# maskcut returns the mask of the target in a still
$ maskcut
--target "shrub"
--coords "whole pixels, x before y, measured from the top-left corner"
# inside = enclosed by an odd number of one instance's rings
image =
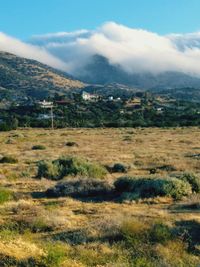
[[[62,174],[61,166],[58,165],[58,164],[48,161],[40,161],[38,164],[38,172],[37,177],[40,178],[44,177],[50,179],[54,180],[58,180],[61,179],[61,172]]]
[[[79,175],[83,177],[98,178],[102,178],[107,174],[106,169],[98,164],[89,162],[83,159],[74,157],[63,157],[51,162],[45,161],[40,162],[38,166],[38,177],[44,177],[50,179],[57,180],[61,179],[65,176],[71,175],[75,176]]]
[[[127,173],[128,171],[128,167],[123,164],[119,163],[116,163],[116,165],[115,163],[111,169],[111,172],[116,173]]]
[[[13,199],[13,193],[11,191],[4,188],[0,188],[0,204],[2,204]]]
[[[144,222],[137,220],[128,220],[123,223],[120,230],[123,237],[128,244],[135,247],[135,246],[138,247],[138,244],[141,243],[146,243],[148,240],[148,236],[149,226]]]
[[[112,191],[112,186],[107,182],[103,180],[85,179],[72,179],[74,180],[69,180],[63,183],[58,184],[53,188],[47,190],[46,193],[48,197],[62,197],[66,196],[79,197],[86,197],[103,196],[103,197],[111,193]]]
[[[150,238],[151,242],[158,243],[164,243],[169,240],[173,237],[171,228],[165,224],[164,224],[161,222],[154,224],[150,231]]]
[[[188,183],[176,178],[167,178],[163,179],[159,178],[142,178],[124,177],[120,177],[114,184],[117,191],[117,192],[122,193],[129,193],[133,194],[134,198],[147,198],[159,196],[168,196],[172,197],[176,199],[180,199],[184,196],[191,194],[191,187]]]
[[[43,145],[34,145],[32,148],[32,150],[45,150],[47,148]]]
[[[45,265],[43,266],[49,267],[53,267],[51,266],[57,267],[61,266],[62,262],[63,263],[65,259],[66,261],[67,253],[68,252],[65,246],[61,244],[57,243],[53,242],[55,243],[49,244],[45,247],[47,255],[43,257],[42,261],[41,262]]]
[[[6,163],[13,164],[18,163],[18,160],[15,158],[11,156],[5,156],[0,159],[0,163],[3,163],[1,164]]]
[[[183,181],[187,182],[191,185],[192,189],[193,192],[200,193],[200,177],[195,175],[191,173],[184,173],[183,175],[178,178],[181,179]]]
[[[66,146],[73,147],[78,147],[78,144],[76,142],[70,141],[66,143]]]

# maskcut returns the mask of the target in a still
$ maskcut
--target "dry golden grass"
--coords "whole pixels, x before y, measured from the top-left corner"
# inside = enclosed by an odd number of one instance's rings
[[[43,192],[56,183],[45,179],[39,180],[35,179],[37,169],[36,165],[39,160],[55,159],[63,155],[74,155],[107,165],[117,163],[123,163],[132,167],[127,175],[148,175],[151,168],[160,167],[168,165],[173,167],[175,171],[169,172],[164,169],[158,170],[157,176],[166,176],[174,172],[189,172],[200,173],[200,166],[198,158],[189,156],[200,154],[200,128],[159,129],[153,128],[143,129],[62,129],[56,130],[34,129],[25,129],[9,132],[0,133],[0,155],[11,155],[19,160],[17,164],[0,164],[0,186],[5,186],[16,193],[16,201],[6,203],[0,207],[0,222],[4,223],[9,220],[16,219],[18,215],[24,218],[40,217],[48,224],[53,225],[54,231],[50,233],[35,234],[33,240],[28,241],[19,236],[14,240],[2,241],[0,245],[0,251],[6,255],[18,258],[23,258],[35,256],[31,254],[45,253],[36,245],[39,239],[48,239],[67,231],[83,230],[93,237],[101,235],[103,231],[113,231],[112,226],[116,227],[126,219],[137,219],[148,221],[160,219],[172,224],[176,221],[187,220],[197,220],[200,224],[200,213],[195,211],[176,209],[170,198],[158,198],[137,203],[126,203],[104,202],[100,203],[90,202],[83,202],[70,198],[48,199],[40,197],[34,199],[31,194],[35,192]],[[169,258],[171,252],[161,245],[157,249],[162,257]],[[46,150],[32,150],[33,145],[44,145]],[[68,141],[75,141],[79,145],[75,147],[65,146]],[[180,250],[177,255],[181,254],[181,243],[171,243],[172,246]],[[108,174],[108,179],[115,179],[123,174]],[[74,262],[74,266],[88,266],[83,264]],[[176,207],[183,204],[177,202]],[[67,261],[64,266],[70,266]],[[99,265],[103,266],[114,266],[112,265]]]

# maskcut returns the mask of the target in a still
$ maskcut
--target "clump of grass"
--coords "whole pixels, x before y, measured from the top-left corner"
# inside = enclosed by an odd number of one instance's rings
[[[69,251],[68,253],[69,248],[61,243],[55,242],[51,244],[50,243],[46,244],[45,245],[45,249],[46,255],[41,258],[40,264],[42,264],[47,267],[53,267],[51,266],[58,267],[62,266],[63,262],[67,260]]]
[[[164,243],[172,239],[173,237],[173,232],[171,228],[167,225],[161,222],[156,222],[158,223],[154,223],[151,229],[149,235],[150,233],[150,241],[154,243]]]
[[[189,196],[192,192],[190,184],[186,182],[179,179],[173,178],[142,178],[126,177],[122,177],[118,179],[117,179],[114,185],[117,191],[118,192],[122,194],[121,196],[123,200],[124,199],[134,200],[140,198],[147,198],[159,196],[167,196],[171,197],[175,199],[180,199],[184,196]]]
[[[32,150],[45,150],[47,148],[43,145],[34,145],[32,148]]]
[[[0,159],[0,163],[3,163],[1,164],[5,163],[14,164],[18,163],[18,159],[14,158],[16,157],[10,156],[4,156]]]
[[[17,142],[15,139],[11,138],[8,139],[4,142],[7,144],[16,144]]]
[[[192,254],[188,252],[188,245],[183,240],[177,233],[174,228],[170,227],[166,224],[162,222],[151,222],[149,223],[142,221],[135,220],[131,219],[123,223],[121,227],[121,232],[124,244],[126,248],[129,251],[132,258],[132,266],[146,266],[150,267],[163,266],[197,266],[199,261],[198,257],[196,257]]]
[[[0,230],[14,231],[19,234],[23,234],[28,231],[35,233],[48,232],[53,230],[45,221],[40,218],[32,218],[32,221],[31,218],[19,218],[21,217],[17,218],[13,221],[7,221],[6,224],[2,225],[1,224]]]
[[[1,226],[2,229],[6,229],[18,231],[19,233],[23,233],[29,231],[33,233],[54,231],[52,230],[60,229],[66,225],[67,220],[66,216],[61,213],[63,212],[58,209],[47,210],[40,206],[36,205],[33,201],[27,200],[20,200],[16,202],[10,202],[4,205],[4,208],[7,213],[12,213],[16,215]]]
[[[13,192],[12,192],[9,190],[4,188],[0,188],[0,204],[2,204],[9,201],[13,199]]]
[[[45,161],[39,162],[38,167],[38,175],[36,175],[40,178],[43,177],[49,179],[55,180],[59,180],[68,175],[85,177],[94,178],[103,178],[107,173],[106,169],[102,166],[96,163],[92,163],[88,161],[81,158],[71,157],[64,157],[53,161]]]
[[[130,259],[128,252],[126,250],[119,246],[111,246],[106,243],[102,243],[94,242],[87,245],[80,245],[75,247],[75,248],[70,254],[71,257],[77,259],[78,263],[81,262],[79,266],[83,267],[84,266],[113,266],[111,267],[118,266],[130,267],[133,266],[129,261]]]
[[[23,138],[24,136],[22,133],[18,132],[11,134],[10,137],[17,138]]]

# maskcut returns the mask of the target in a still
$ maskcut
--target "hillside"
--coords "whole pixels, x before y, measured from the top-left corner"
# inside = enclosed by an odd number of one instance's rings
[[[176,88],[172,90],[168,89],[162,90],[156,92],[157,94],[163,96],[167,96],[173,98],[177,100],[193,102],[200,102],[200,90],[195,88],[190,88],[186,87],[188,88]]]
[[[23,58],[4,52],[0,52],[0,94],[4,96],[6,95],[13,97],[13,95],[18,96],[30,96],[34,97],[39,98],[53,94],[56,92],[59,93],[63,93],[68,91],[71,89],[81,88],[85,85],[79,81],[74,79],[69,75],[62,72],[54,69],[36,61]]]

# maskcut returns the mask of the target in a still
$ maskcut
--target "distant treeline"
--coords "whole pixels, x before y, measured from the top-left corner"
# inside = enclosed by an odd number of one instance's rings
[[[200,126],[200,115],[198,109],[198,104],[186,102],[178,103],[174,107],[164,108],[160,111],[153,106],[149,106],[144,103],[141,108],[136,107],[131,109],[126,107],[125,103],[123,101],[115,102],[92,102],[81,101],[77,102],[73,102],[69,103],[65,106],[56,106],[54,109],[54,124],[56,128],[73,127],[155,127],[166,127],[189,126]],[[1,110],[0,125],[0,131],[15,129],[18,127],[40,127],[47,128],[51,126],[50,112],[51,111],[34,106],[20,106],[16,107],[13,107],[8,110]]]

